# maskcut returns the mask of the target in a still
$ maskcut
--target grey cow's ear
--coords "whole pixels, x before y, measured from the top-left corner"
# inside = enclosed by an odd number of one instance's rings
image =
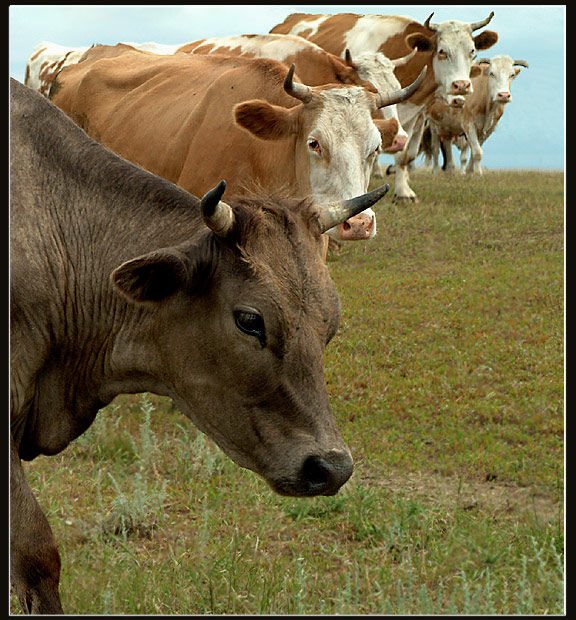
[[[187,286],[189,280],[190,262],[185,254],[174,248],[163,248],[125,262],[116,268],[111,275],[111,280],[114,286],[129,300],[137,302],[158,302],[172,295],[178,290]]]

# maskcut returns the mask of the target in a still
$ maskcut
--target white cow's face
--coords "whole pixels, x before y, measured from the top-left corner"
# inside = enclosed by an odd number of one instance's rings
[[[354,197],[367,191],[372,167],[382,143],[381,135],[373,122],[371,114],[375,108],[374,103],[362,87],[343,87],[320,91],[318,110],[305,130],[300,148],[305,149],[309,170],[310,187],[315,200],[321,204],[325,204]],[[375,215],[371,208],[337,229],[332,229],[327,233],[340,239],[359,239],[372,237],[375,233]]]
[[[470,71],[476,51],[474,39],[472,38],[470,26],[465,22],[449,21],[438,24],[436,49],[433,58],[433,68],[437,83],[441,88],[441,92],[446,99],[449,95],[453,99],[462,98],[462,103],[466,94],[472,92],[472,87],[470,79]]]
[[[473,61],[477,51],[489,48],[497,42],[499,36],[495,32],[486,30],[475,36],[471,35],[474,31],[483,27],[491,20],[493,12],[489,17],[481,22],[469,23],[453,20],[435,24],[430,23],[430,17],[424,25],[434,32],[432,36],[422,33],[414,33],[407,36],[406,41],[410,47],[417,47],[432,54],[432,64],[437,88],[437,94],[443,98],[446,103],[460,107],[464,104],[464,97],[472,91],[472,85],[470,80]]]
[[[491,59],[490,64],[483,69],[488,78],[488,85],[490,101],[502,103],[508,103],[512,100],[510,90],[511,84],[520,71],[520,67],[515,67],[513,58],[507,56],[498,56]]]

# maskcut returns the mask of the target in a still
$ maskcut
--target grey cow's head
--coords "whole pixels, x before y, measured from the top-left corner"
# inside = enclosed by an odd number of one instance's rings
[[[231,206],[220,200],[226,184],[221,183],[202,199],[202,215],[207,226],[200,242],[164,248],[125,262],[112,272],[112,282],[129,304],[143,312],[138,324],[146,344],[140,348],[148,358],[145,363],[158,384],[157,392],[170,396],[181,410],[204,432],[210,436],[236,463],[263,476],[275,491],[288,496],[333,495],[350,476],[353,468],[350,452],[341,437],[329,405],[323,370],[323,352],[337,330],[340,318],[340,301],[323,259],[321,233],[376,202],[387,190],[388,186],[326,209],[316,207],[309,201],[286,201],[282,207],[262,200],[238,200]]]

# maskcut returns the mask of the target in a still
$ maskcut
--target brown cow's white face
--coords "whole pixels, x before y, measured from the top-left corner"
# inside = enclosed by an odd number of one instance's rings
[[[451,20],[429,27],[434,30],[433,36],[429,38],[419,33],[408,35],[407,42],[412,47],[417,46],[432,53],[432,64],[436,83],[438,86],[437,95],[442,96],[447,104],[461,107],[464,103],[464,97],[473,91],[470,79],[470,74],[476,51],[486,49],[494,45],[498,37],[496,33],[491,31],[485,31],[472,37],[473,29],[481,26],[455,20]]]
[[[376,110],[375,95],[358,86],[342,86],[337,88],[316,87],[309,90],[313,92],[310,102],[289,109],[256,100],[238,104],[235,109],[235,120],[238,125],[260,139],[271,140],[283,140],[289,138],[295,140],[295,174],[301,196],[312,195],[318,204],[330,204],[360,195],[367,192],[372,166],[382,142],[382,136],[372,118],[372,112]],[[372,209],[367,210],[346,224],[346,239],[367,239],[375,235],[375,215]],[[331,229],[326,233],[341,239],[343,228]]]
[[[503,55],[491,58],[489,66],[481,65],[484,69],[484,73],[488,76],[488,86],[490,101],[504,104],[509,103],[512,99],[510,90],[512,82],[516,77],[521,69],[514,66],[514,59],[508,56]]]
[[[307,116],[303,113],[303,130],[299,137],[297,147],[303,160],[307,159],[310,188],[315,199],[319,204],[334,202],[361,194],[367,191],[374,161],[382,144],[382,137],[372,119],[373,102],[368,96],[365,90],[359,87],[345,87],[320,91],[321,107]],[[357,232],[358,238],[367,238],[375,234],[374,223],[375,215],[370,208],[356,222],[364,217],[367,225],[361,226]],[[327,233],[340,238],[340,231],[332,229]]]
[[[465,95],[473,91],[469,76],[476,50],[470,27],[467,23],[455,21],[439,23],[436,35],[436,50],[433,57],[433,68],[437,83],[441,88],[443,95],[451,95],[455,98],[461,98],[463,103]]]
[[[146,304],[154,315],[150,336],[155,350],[145,363],[158,362],[154,373],[160,386],[158,391],[172,397],[179,408],[238,464],[262,475],[277,493],[289,495],[333,495],[352,473],[352,458],[340,435],[330,409],[323,372],[323,351],[337,329],[340,315],[339,299],[320,252],[320,229],[313,234],[301,218],[288,218],[271,209],[252,217],[244,232],[229,241],[210,236],[202,247],[167,248],[125,263],[113,272],[114,284],[134,303]]]

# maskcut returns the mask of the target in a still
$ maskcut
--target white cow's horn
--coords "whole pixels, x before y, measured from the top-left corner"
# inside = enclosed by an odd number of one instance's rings
[[[425,77],[428,67],[424,66],[419,75],[413,83],[395,92],[383,94],[379,92],[376,101],[376,106],[379,108],[396,104],[405,100],[412,96],[421,85]]]
[[[312,90],[308,86],[293,81],[293,77],[296,65],[292,64],[288,72],[284,81],[284,90],[290,95],[300,100],[304,103],[308,103],[312,97]]]
[[[482,28],[488,24],[490,22],[494,15],[494,11],[492,11],[488,17],[484,20],[477,22],[476,22],[470,24],[471,30],[472,31]]]
[[[352,217],[371,207],[386,194],[390,186],[386,184],[375,189],[365,194],[333,204],[322,206],[319,215],[319,219],[322,230],[324,232],[346,221]]]
[[[524,60],[514,60],[513,62],[513,66],[522,66],[526,68],[529,68],[528,62]]]
[[[226,237],[232,229],[234,224],[234,214],[232,208],[226,203],[220,200],[226,188],[226,183],[223,179],[220,183],[206,193],[201,200],[201,208],[203,220],[210,229],[217,235],[222,237]]]
[[[418,47],[415,47],[409,54],[403,57],[400,57],[392,60],[392,62],[395,68],[397,68],[403,66],[409,62],[415,55],[418,51]]]
[[[434,13],[433,11],[429,16],[424,23],[424,27],[435,32],[438,30],[438,25],[430,23],[430,19],[431,19]]]

